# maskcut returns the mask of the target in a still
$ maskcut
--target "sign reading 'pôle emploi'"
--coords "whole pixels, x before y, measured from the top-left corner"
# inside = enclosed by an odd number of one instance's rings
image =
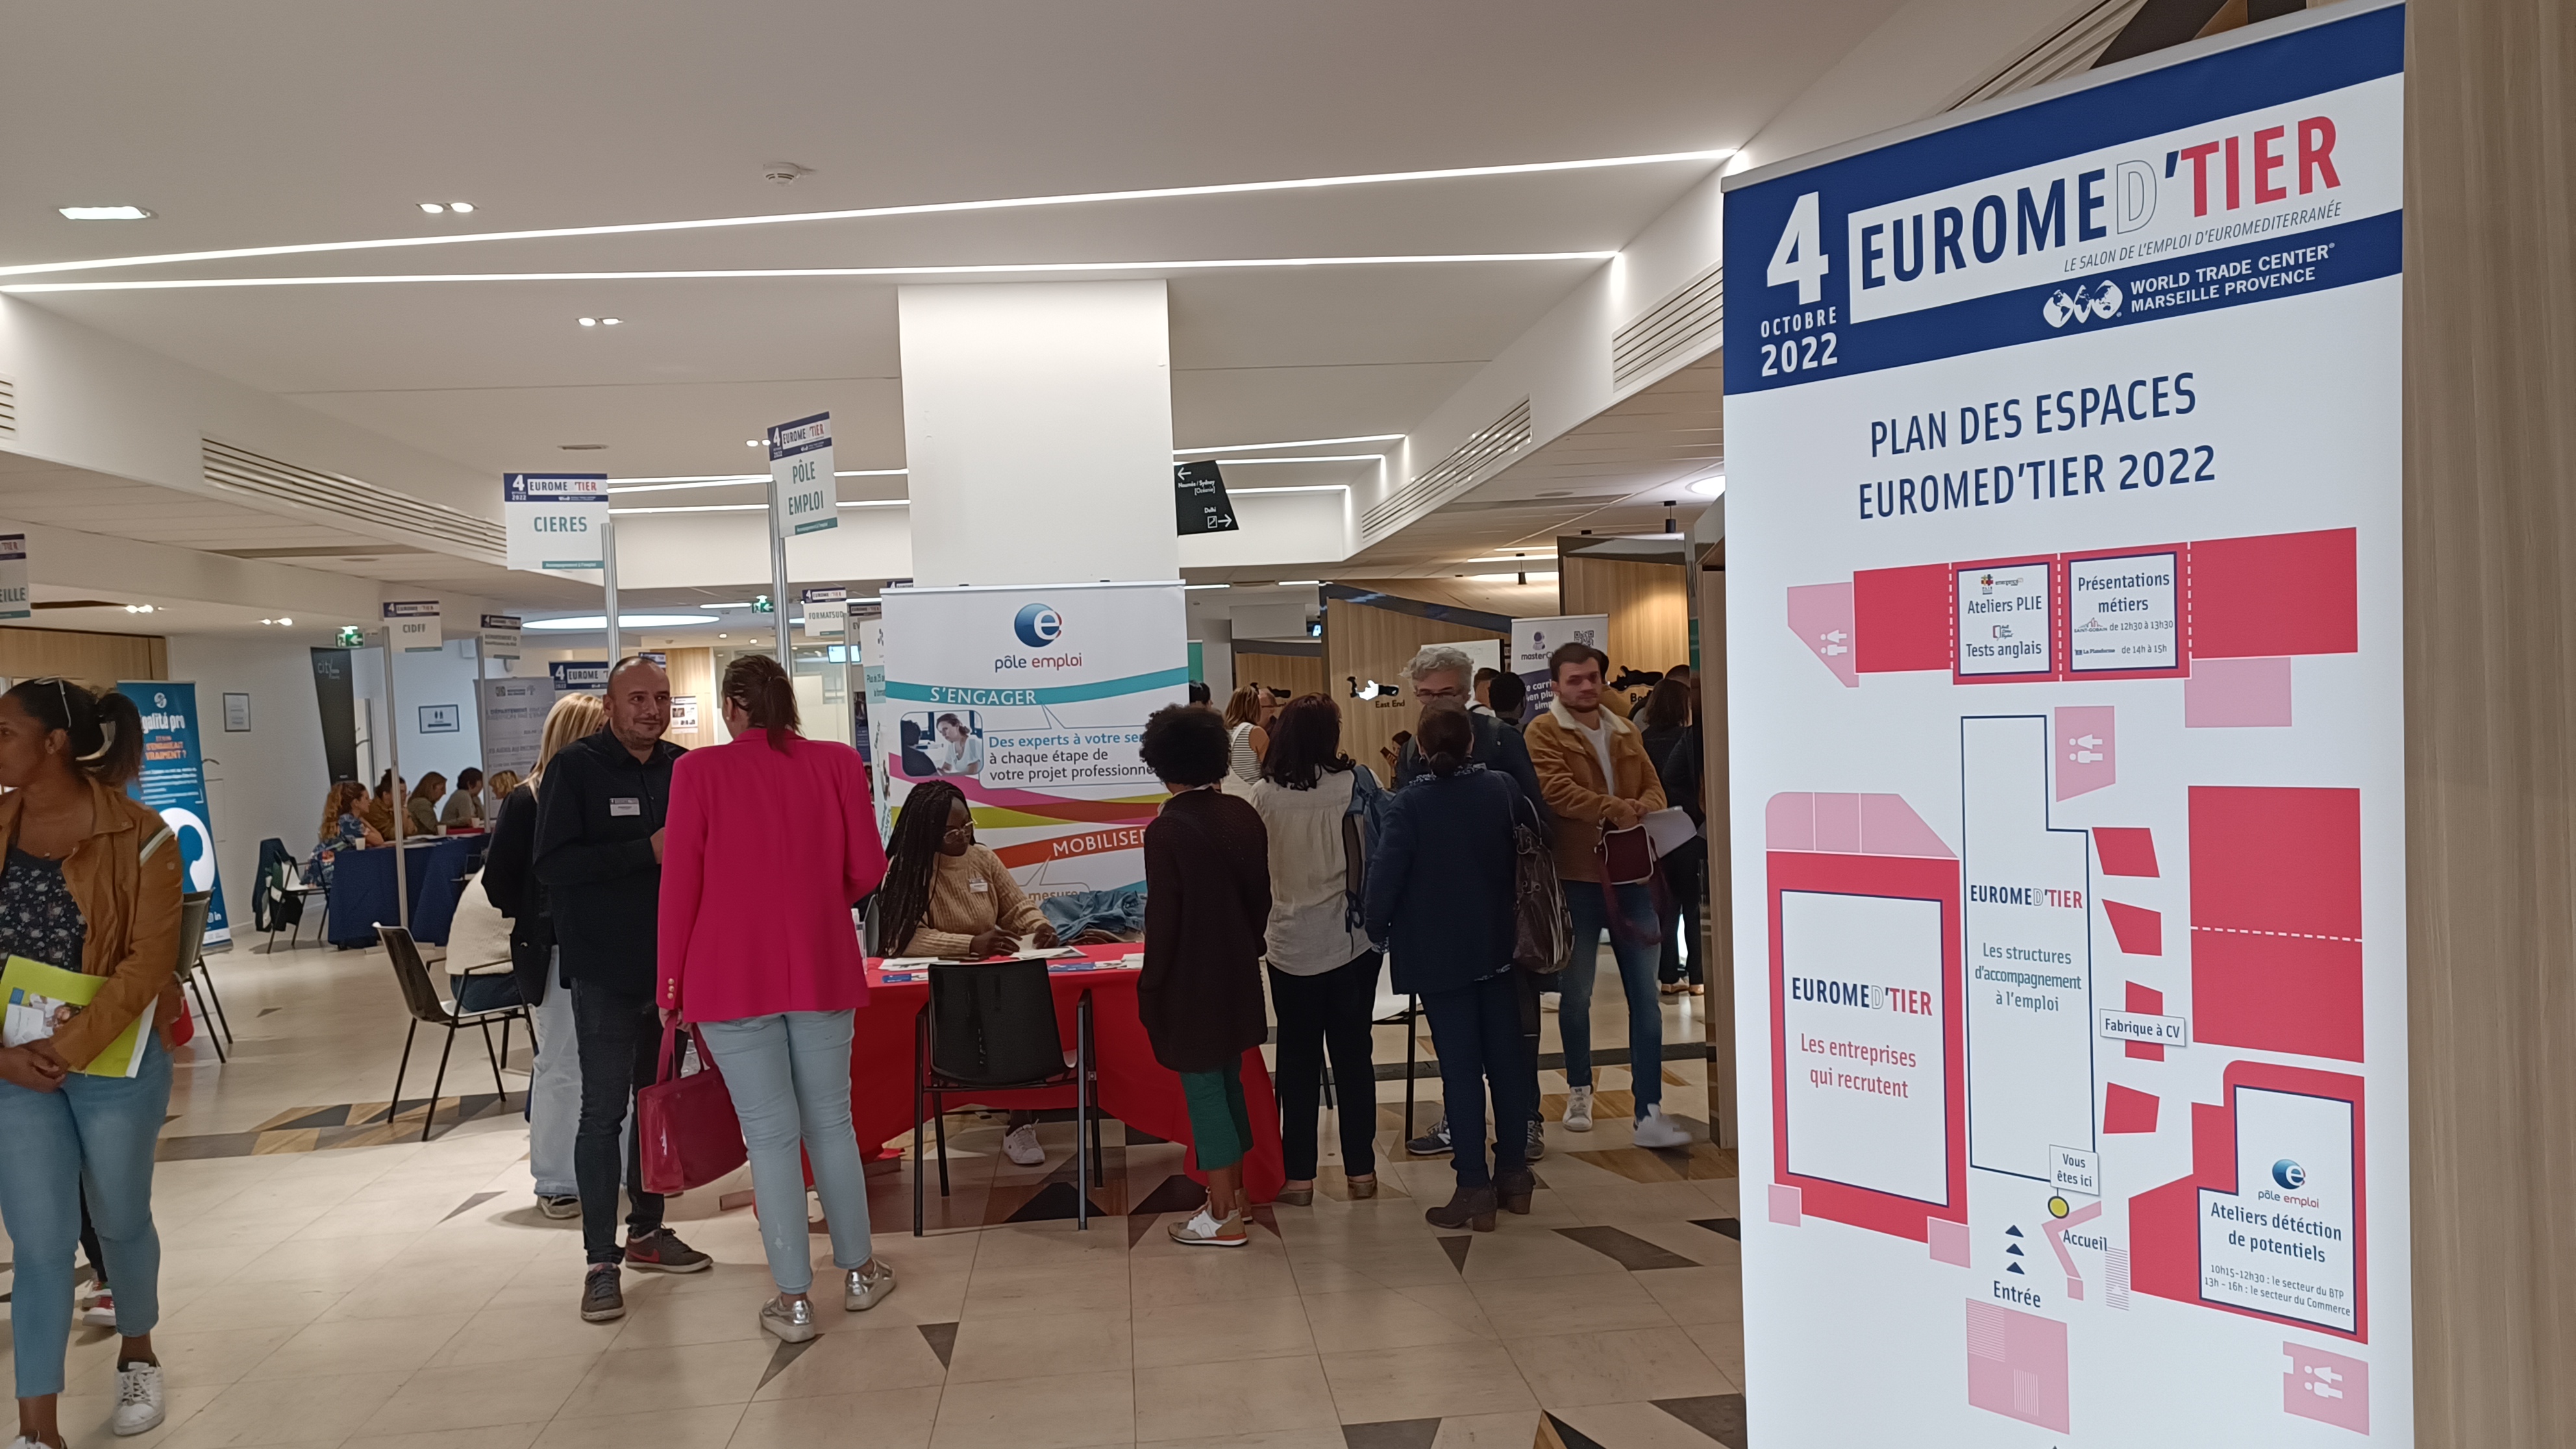
[[[791,539],[838,528],[838,510],[833,440],[828,412],[771,427],[767,432],[771,472],[778,493],[781,531]]]

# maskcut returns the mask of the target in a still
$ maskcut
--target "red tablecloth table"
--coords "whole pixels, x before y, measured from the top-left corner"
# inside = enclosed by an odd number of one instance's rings
[[[1077,1004],[1085,992],[1091,994],[1097,1089],[1094,1111],[1161,1138],[1187,1146],[1194,1139],[1179,1076],[1156,1060],[1139,1016],[1137,988],[1142,969],[1118,964],[1141,948],[1124,944],[1084,949],[1083,963],[1052,962],[1050,976],[1061,1035],[1069,1050],[1077,1039]],[[900,970],[890,982],[881,960],[869,961],[869,1003],[855,1014],[852,1111],[857,1138],[866,1150],[912,1133],[915,1019],[928,1005],[927,968]],[[1245,1052],[1241,1076],[1255,1141],[1243,1165],[1243,1187],[1254,1204],[1273,1201],[1285,1181],[1276,1100],[1258,1048]],[[949,1111],[971,1105],[1000,1110],[1069,1108],[1077,1104],[1074,1087],[1041,1090],[952,1092],[945,1095]],[[1205,1183],[1192,1154],[1184,1163],[1192,1179]]]

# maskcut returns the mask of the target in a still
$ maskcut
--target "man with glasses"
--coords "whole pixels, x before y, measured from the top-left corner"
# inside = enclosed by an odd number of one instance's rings
[[[1521,733],[1502,722],[1492,711],[1477,709],[1474,688],[1478,670],[1472,658],[1455,646],[1435,645],[1423,647],[1403,670],[1422,713],[1443,709],[1468,710],[1473,735],[1470,760],[1512,778],[1539,821],[1548,820],[1545,799]],[[1541,977],[1518,971],[1527,1061],[1537,1062]],[[1409,1156],[1441,1156],[1452,1151],[1446,1115],[1441,1121],[1405,1145]],[[1414,740],[1407,738],[1397,762],[1397,788],[1429,770]],[[1542,1123],[1534,1117],[1527,1126],[1526,1161],[1538,1161],[1544,1150]],[[1534,1066],[1529,1101],[1539,1102]]]

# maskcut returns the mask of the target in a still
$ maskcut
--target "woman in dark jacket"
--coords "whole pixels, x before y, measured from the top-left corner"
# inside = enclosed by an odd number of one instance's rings
[[[527,779],[502,797],[480,881],[493,906],[512,921],[511,946],[514,975],[537,1039],[529,1096],[529,1161],[539,1209],[547,1218],[568,1219],[580,1213],[573,1163],[573,1144],[580,1108],[581,1080],[571,995],[556,979],[554,939],[544,888],[531,867],[537,819],[536,793],[544,768],[559,750],[605,725],[605,709],[598,695],[568,694],[556,700],[545,721],[538,760]]]
[[[1519,991],[1513,979],[1515,881],[1514,812],[1523,805],[1511,780],[1469,760],[1473,724],[1461,709],[1426,710],[1415,741],[1431,768],[1398,791],[1386,812],[1376,858],[1370,863],[1365,916],[1370,937],[1391,949],[1395,989],[1422,997],[1442,1073],[1444,1101],[1458,1183],[1453,1200],[1424,1214],[1434,1226],[1491,1231],[1498,1205],[1517,1213],[1529,1213],[1534,1179],[1526,1167],[1526,1140],[1518,1129],[1500,1133],[1490,1174],[1485,1159],[1485,1101],[1489,1084],[1498,1121],[1515,1125],[1534,1118],[1534,1074],[1522,1028]]]
[[[1266,830],[1253,807],[1219,789],[1229,770],[1231,743],[1222,717],[1200,706],[1158,709],[1148,720],[1139,746],[1142,759],[1173,794],[1143,834],[1146,880],[1146,953],[1139,989],[1139,1014],[1158,1061],[1182,1077],[1198,1166],[1208,1177],[1208,1202],[1193,1218],[1171,1225],[1171,1237],[1182,1245],[1234,1247],[1247,1243],[1239,1186],[1240,1164],[1254,1137],[1240,1076],[1245,1053],[1257,1049],[1269,1035],[1260,971],[1270,899]]]
[[[1658,860],[1667,891],[1661,907],[1661,952],[1658,973],[1663,995],[1704,994],[1697,936],[1700,898],[1705,894],[1706,851],[1703,839],[1694,838]],[[1648,693],[1639,715],[1642,736],[1669,803],[1688,809],[1698,821],[1696,769],[1686,781],[1677,774],[1676,763],[1694,764],[1700,748],[1694,688],[1682,678],[1670,673]],[[1686,963],[1682,952],[1685,940],[1692,946]]]

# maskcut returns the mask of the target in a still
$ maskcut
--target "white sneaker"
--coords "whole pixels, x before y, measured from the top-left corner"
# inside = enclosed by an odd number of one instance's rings
[[[166,1415],[162,1368],[156,1364],[140,1364],[117,1371],[118,1396],[111,1423],[112,1432],[119,1437],[138,1435],[160,1426]]]
[[[95,1295],[79,1314],[79,1321],[88,1326],[112,1328],[116,1325],[116,1319],[112,1291],[103,1289]]]
[[[1030,1124],[1010,1130],[1004,1139],[1004,1153],[1012,1163],[1026,1167],[1043,1165],[1047,1157],[1039,1142],[1036,1125]]]
[[[1569,1131],[1587,1132],[1593,1129],[1593,1088],[1589,1086],[1574,1086],[1569,1089],[1562,1125]]]
[[[1651,1149],[1685,1148],[1692,1144],[1689,1132],[1665,1114],[1659,1105],[1649,1105],[1635,1123],[1632,1140],[1634,1145]]]
[[[1168,1230],[1173,1241],[1185,1246],[1241,1247],[1249,1242],[1239,1209],[1220,1222],[1203,1206],[1194,1216],[1183,1222],[1174,1222]]]

